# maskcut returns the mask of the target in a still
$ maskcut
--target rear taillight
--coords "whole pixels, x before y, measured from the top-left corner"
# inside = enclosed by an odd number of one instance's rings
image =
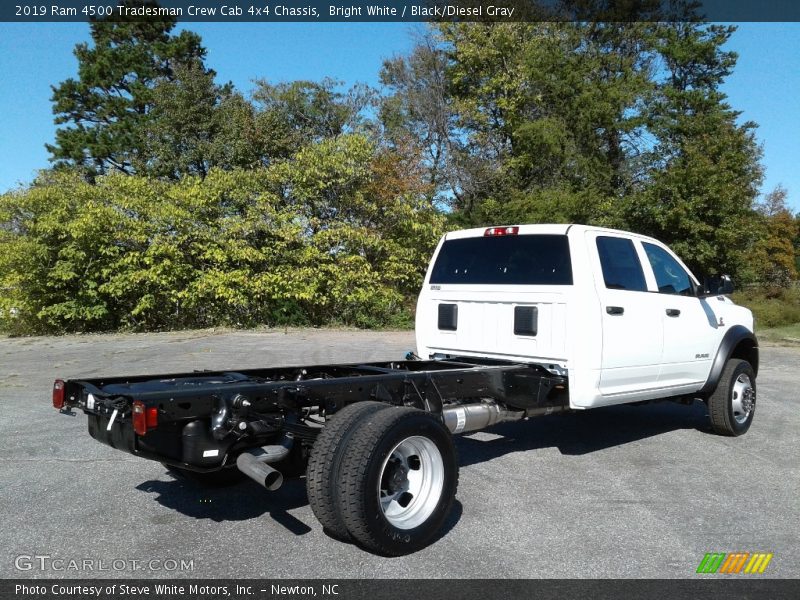
[[[145,407],[143,403],[139,401],[134,401],[132,405],[132,418],[133,428],[136,434],[141,436],[147,434],[147,429]]]
[[[154,407],[146,408],[146,421],[147,429],[149,430],[157,428],[158,424],[158,409]]]
[[[133,428],[136,434],[141,436],[145,435],[148,431],[157,428],[158,424],[158,409],[155,407],[146,407],[143,402],[137,400],[132,403],[132,418]]]
[[[485,230],[484,236],[493,236],[516,235],[519,231],[519,227],[515,226],[509,226],[507,227],[492,227]]]
[[[65,385],[64,381],[60,379],[56,379],[53,384],[52,397],[52,401],[53,407],[60,410],[64,407],[65,403]]]

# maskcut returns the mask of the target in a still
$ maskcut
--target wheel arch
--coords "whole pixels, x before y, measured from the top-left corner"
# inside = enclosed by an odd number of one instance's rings
[[[723,337],[712,364],[708,379],[700,391],[700,395],[707,396],[713,393],[719,383],[725,365],[730,358],[738,358],[746,361],[752,366],[754,373],[758,375],[759,363],[759,353],[758,342],[753,332],[742,325],[735,325],[728,330]]]

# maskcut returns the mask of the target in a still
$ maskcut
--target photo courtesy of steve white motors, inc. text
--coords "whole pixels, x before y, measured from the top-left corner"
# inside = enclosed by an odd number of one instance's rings
[[[139,583],[135,584],[97,582],[93,584],[50,583],[46,584],[15,584],[15,596],[56,596],[117,597],[128,596],[134,598],[146,596],[209,596],[213,597],[226,596],[247,596],[259,593],[268,593],[274,596],[295,595],[304,597],[315,596],[336,596],[340,594],[339,584],[296,585],[270,584],[268,588],[263,584],[258,586],[234,584],[230,585],[208,584]]]

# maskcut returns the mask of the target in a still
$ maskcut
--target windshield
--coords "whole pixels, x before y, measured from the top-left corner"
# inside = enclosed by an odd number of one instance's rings
[[[573,281],[567,235],[536,234],[475,237],[447,240],[442,246],[433,268],[430,280],[430,284],[496,284],[519,285],[571,285]]]

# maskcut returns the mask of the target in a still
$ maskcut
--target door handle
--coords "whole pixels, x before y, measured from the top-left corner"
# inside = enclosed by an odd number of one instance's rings
[[[606,312],[610,315],[622,315],[624,312],[624,307],[616,306],[607,306],[606,308]]]
[[[667,316],[674,317],[676,317],[680,315],[681,311],[678,309],[667,308],[666,311]]]

